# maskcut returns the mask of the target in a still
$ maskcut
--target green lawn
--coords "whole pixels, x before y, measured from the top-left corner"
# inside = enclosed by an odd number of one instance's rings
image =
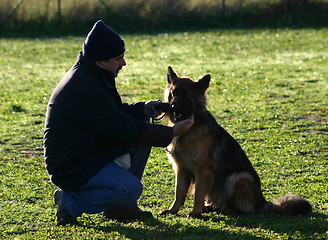
[[[232,134],[242,146],[260,176],[265,197],[269,200],[288,192],[297,193],[307,198],[313,206],[313,213],[305,217],[297,216],[236,214],[232,215],[205,214],[202,220],[185,218],[194,203],[191,195],[179,216],[159,216],[158,212],[170,205],[174,197],[174,174],[163,150],[154,147],[143,179],[144,191],[140,201],[140,208],[152,211],[155,217],[151,220],[126,223],[105,220],[101,214],[83,216],[79,218],[80,225],[61,227],[55,225],[55,207],[53,201],[53,192],[56,188],[50,181],[44,166],[42,142],[44,121],[47,103],[53,89],[74,62],[85,37],[73,37],[32,39],[26,38],[14,39],[0,38],[0,211],[0,238],[9,239],[121,239],[314,239],[328,239],[328,233],[328,69],[328,29],[298,29],[294,30],[286,29],[274,30],[265,29],[261,30],[245,30],[169,33],[149,35],[122,35],[126,43],[126,65],[117,79],[119,90],[126,102],[163,98],[163,90],[166,84],[166,70],[169,64],[179,75],[196,78],[209,72],[212,76],[211,85],[207,92],[209,109],[220,124]]]

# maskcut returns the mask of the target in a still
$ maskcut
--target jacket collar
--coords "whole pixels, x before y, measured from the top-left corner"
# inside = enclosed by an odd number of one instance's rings
[[[87,64],[88,66],[99,74],[100,74],[103,79],[105,84],[107,88],[111,89],[116,88],[115,79],[115,77],[113,73],[109,71],[103,69],[98,66],[93,62],[88,59],[87,57],[83,56],[82,50],[78,55],[77,60],[80,62],[84,64]]]

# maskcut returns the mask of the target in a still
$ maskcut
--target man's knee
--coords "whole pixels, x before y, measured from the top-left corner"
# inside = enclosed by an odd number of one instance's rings
[[[128,194],[130,197],[130,198],[138,200],[141,195],[143,190],[143,186],[140,181],[136,181],[135,184],[131,185],[130,190],[129,188]]]

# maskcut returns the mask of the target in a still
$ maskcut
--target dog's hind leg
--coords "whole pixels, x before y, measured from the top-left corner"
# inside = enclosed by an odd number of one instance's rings
[[[165,209],[160,212],[160,215],[169,214],[176,214],[184,204],[191,182],[192,179],[190,175],[187,171],[181,168],[177,168],[175,169],[176,173],[175,193],[175,199],[174,201],[169,209]]]
[[[225,184],[225,188],[227,196],[227,205],[231,207],[238,212],[251,213],[255,213],[257,208],[261,203],[266,202],[262,194],[260,187],[256,182],[253,176],[247,172],[242,172],[240,173],[236,173],[229,176]]]
[[[213,173],[211,169],[211,167],[206,164],[204,164],[204,165],[198,168],[196,172],[195,181],[195,197],[193,211],[187,217],[200,218],[202,213],[204,209],[204,204],[205,198],[209,193],[212,187],[214,178]]]

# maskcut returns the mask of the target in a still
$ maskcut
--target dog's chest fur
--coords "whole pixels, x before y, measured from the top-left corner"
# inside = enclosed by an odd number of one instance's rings
[[[189,170],[193,174],[198,165],[204,162],[210,160],[207,155],[208,149],[212,143],[211,137],[209,138],[210,132],[204,124],[200,126],[192,127],[188,133],[181,136],[175,137],[171,143],[168,147],[170,160],[179,167],[182,167]]]

